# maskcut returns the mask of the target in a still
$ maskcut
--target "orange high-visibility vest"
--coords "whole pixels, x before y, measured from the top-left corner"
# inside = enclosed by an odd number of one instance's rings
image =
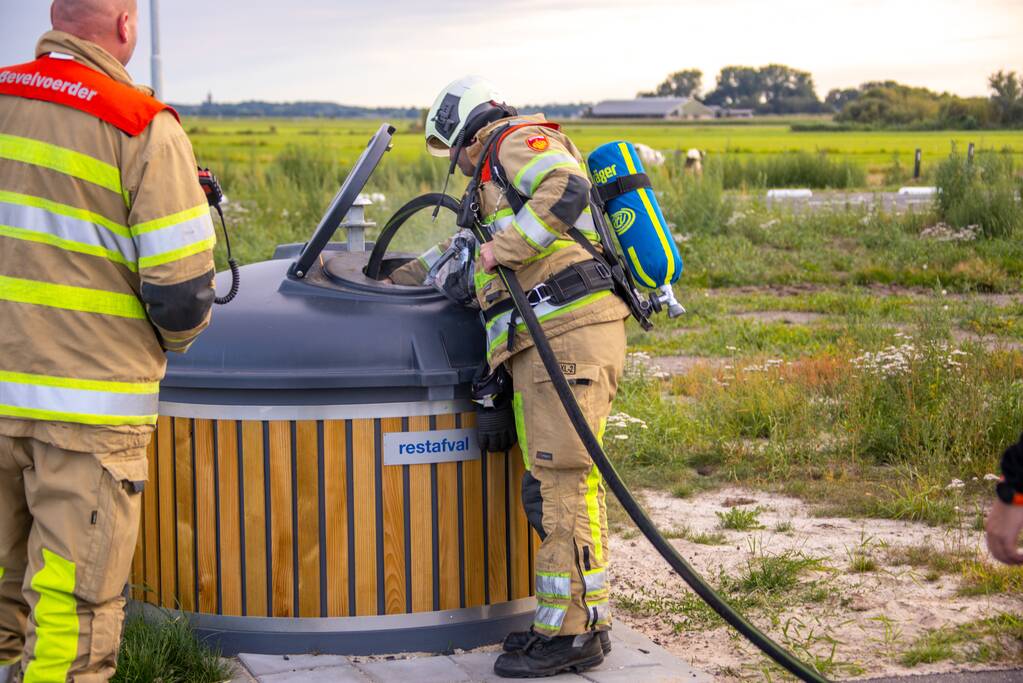
[[[28,63],[7,67],[0,67],[0,95],[8,95],[50,102],[82,111],[107,122],[133,137],[141,134],[161,111],[167,110],[179,119],[173,108],[128,85],[123,84],[104,74],[68,58],[61,58],[47,55]]]

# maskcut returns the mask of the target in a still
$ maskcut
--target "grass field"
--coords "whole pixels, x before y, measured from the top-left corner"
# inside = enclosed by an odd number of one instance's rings
[[[564,128],[584,153],[607,141],[625,139],[665,151],[699,148],[711,155],[751,156],[774,155],[799,151],[822,152],[840,158],[853,160],[874,175],[880,174],[897,160],[905,168],[912,169],[915,148],[922,149],[925,169],[948,154],[954,142],[963,149],[972,141],[978,149],[997,150],[1010,149],[1019,159],[1023,159],[1023,131],[821,132],[792,133],[788,124],[772,123],[751,125],[641,124],[569,122]],[[289,145],[314,145],[330,152],[344,165],[353,161],[381,122],[366,120],[236,120],[190,119],[185,122],[202,162],[210,164],[229,162],[268,162]],[[395,123],[398,130],[391,156],[406,162],[424,156],[422,137],[409,120]]]
[[[661,320],[652,334],[630,327],[631,349],[694,370],[642,377],[625,385],[619,403],[623,411],[649,422],[651,429],[611,448],[640,480],[687,488],[747,479],[812,497],[825,497],[836,479],[849,491],[850,479],[870,496],[854,496],[856,512],[945,523],[952,517],[944,486],[952,479],[970,480],[995,471],[997,454],[1015,435],[1023,408],[1023,326],[1020,322],[1023,263],[1020,208],[1011,198],[1000,207],[1008,216],[1001,231],[958,233],[941,228],[937,209],[901,215],[863,209],[794,214],[724,190],[716,173],[693,178],[672,162],[654,172],[654,183],[687,265],[677,289],[690,314],[676,321]],[[222,169],[237,253],[243,262],[268,258],[276,244],[307,239],[345,173],[346,159],[355,155],[376,125],[371,122],[190,122],[201,158],[213,164],[218,153],[229,157]],[[634,137],[687,133],[742,137],[750,149],[782,151],[816,139],[857,152],[856,141],[883,149],[911,149],[924,136],[936,146],[948,145],[949,133],[849,133],[787,134],[760,126],[638,126]],[[384,194],[368,215],[379,224],[412,196],[440,189],[446,165],[423,154],[419,134],[404,132],[366,190]],[[408,225],[392,247],[418,253],[455,230],[449,219],[432,224],[425,217]],[[882,380],[859,367],[878,354],[907,370]],[[1017,183],[1009,158],[981,152],[975,168],[998,168],[1006,183]],[[574,128],[582,148],[624,131],[606,125]],[[972,191],[971,222],[984,222],[984,178]],[[999,133],[1000,144],[1019,140],[1021,133]],[[904,484],[889,485],[893,471]]]

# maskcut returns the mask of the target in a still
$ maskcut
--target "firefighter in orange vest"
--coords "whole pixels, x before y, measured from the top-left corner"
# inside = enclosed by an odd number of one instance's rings
[[[141,495],[148,473],[146,450],[158,416],[158,384],[164,375],[167,351],[183,352],[207,325],[214,296],[213,227],[204,193],[198,184],[193,150],[173,111],[132,82],[125,68],[133,53],[138,30],[136,0],[55,0],[51,8],[52,30],[41,37],[32,63],[0,68],[0,336],[0,594],[0,678],[21,674],[25,683],[106,682],[114,674],[123,620],[124,597],[138,531]]]
[[[507,290],[494,268],[499,264],[514,270],[528,296],[594,433],[602,433],[623,369],[626,345],[624,323],[630,309],[613,293],[610,275],[599,256],[598,239],[589,202],[590,184],[578,149],[560,129],[540,115],[522,116],[506,105],[489,82],[472,76],[454,81],[441,92],[426,119],[427,148],[432,154],[449,158],[464,174],[480,181],[478,194],[469,198],[478,208],[478,219],[492,239],[479,246],[473,274],[467,275],[486,324],[487,358],[493,371],[503,366],[511,372],[518,439],[528,470],[523,483],[523,499],[528,519],[544,540],[537,554],[535,576],[538,605],[530,631],[509,634],[494,670],[503,677],[540,677],[597,666],[610,648],[607,569],[608,545],[604,482],[568,419],[522,320],[515,315]],[[448,243],[435,247],[392,273],[389,280],[400,285],[419,285],[443,263]]]

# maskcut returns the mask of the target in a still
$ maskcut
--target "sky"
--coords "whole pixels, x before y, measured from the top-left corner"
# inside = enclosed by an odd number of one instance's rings
[[[182,103],[202,102],[209,92],[219,102],[259,99],[274,101],[323,100],[365,106],[428,106],[447,82],[471,72],[493,80],[511,104],[594,101],[609,98],[626,98],[653,87],[670,71],[697,67],[704,72],[704,90],[711,90],[721,66],[780,63],[812,72],[821,99],[832,88],[888,79],[967,96],[987,96],[987,76],[1000,69],[1023,71],[1023,0],[511,0],[289,0],[160,0],[165,100]],[[0,0],[0,64],[30,61],[37,38],[49,27],[49,0]],[[140,0],[140,42],[129,70],[139,82],[150,82],[150,0]]]

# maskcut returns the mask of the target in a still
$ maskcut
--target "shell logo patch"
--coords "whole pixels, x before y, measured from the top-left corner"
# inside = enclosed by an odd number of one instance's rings
[[[536,151],[541,152],[546,151],[550,145],[549,139],[543,134],[528,137],[526,141],[527,146]]]

